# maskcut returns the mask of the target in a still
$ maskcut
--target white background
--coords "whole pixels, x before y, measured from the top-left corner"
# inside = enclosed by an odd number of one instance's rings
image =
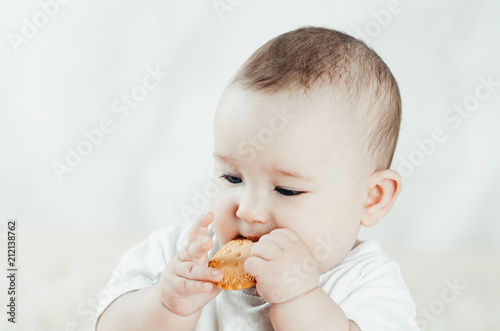
[[[496,1],[306,1],[91,1],[12,1],[0,0],[0,205],[2,270],[5,265],[5,235],[7,218],[19,220],[18,330],[65,330],[90,328],[94,301],[124,250],[143,239],[150,231],[172,223],[191,221],[195,215],[182,215],[182,207],[204,212],[204,190],[210,181],[213,115],[221,92],[232,74],[255,49],[278,34],[307,25],[331,27],[360,37],[372,47],[390,67],[400,85],[403,101],[403,122],[393,167],[405,175],[403,192],[390,214],[374,228],[362,231],[360,239],[377,238],[400,265],[420,311],[417,316],[424,330],[493,330],[500,327],[500,262],[500,112],[500,86],[493,86],[488,96],[479,101],[457,126],[445,118],[454,105],[473,104],[480,77],[500,84],[500,3]],[[114,128],[74,167],[59,180],[53,168],[56,162],[64,164],[69,150],[88,140],[82,132],[98,128],[102,119],[110,119]],[[113,109],[113,103],[142,84],[149,67],[169,74],[123,119]],[[448,281],[456,280],[466,288],[451,302],[443,303],[442,295]],[[442,131],[447,138],[425,154],[416,144],[432,137],[433,129]],[[0,284],[0,303],[6,301],[6,282]],[[45,14],[42,4],[51,3],[52,16]],[[214,9],[217,2],[228,5],[223,13]],[[35,30],[25,27],[36,22]],[[3,312],[0,325],[7,322]],[[414,169],[403,166],[407,160]]]

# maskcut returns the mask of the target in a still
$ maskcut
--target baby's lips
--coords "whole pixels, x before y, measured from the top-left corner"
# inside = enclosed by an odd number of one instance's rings
[[[258,242],[261,236],[247,236],[241,235],[236,238],[237,239],[239,238],[244,239],[248,239],[254,242]]]
[[[245,237],[248,239],[254,242],[259,242],[257,241],[261,238],[260,237],[256,237],[248,236],[250,237]]]

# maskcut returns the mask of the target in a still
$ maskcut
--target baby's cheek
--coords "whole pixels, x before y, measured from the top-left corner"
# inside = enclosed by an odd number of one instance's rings
[[[220,243],[224,245],[226,243],[230,240],[233,239],[234,235],[232,237],[231,235],[231,231],[229,226],[226,226],[220,222],[213,221],[215,222],[212,225],[213,230],[216,236]]]
[[[309,237],[305,239],[305,243],[310,252],[313,257],[317,262],[320,270],[325,271],[331,269],[336,263],[338,257],[341,253],[340,251],[343,245],[340,241],[341,240],[334,235],[328,234],[326,230],[323,235],[315,234],[310,235]]]

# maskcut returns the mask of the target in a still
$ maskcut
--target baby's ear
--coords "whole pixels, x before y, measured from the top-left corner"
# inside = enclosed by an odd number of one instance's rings
[[[367,188],[367,194],[363,206],[363,210],[361,224],[364,226],[369,227],[375,225],[390,210],[402,188],[402,181],[400,175],[396,172],[387,168],[386,170],[379,170],[374,172],[369,178]]]

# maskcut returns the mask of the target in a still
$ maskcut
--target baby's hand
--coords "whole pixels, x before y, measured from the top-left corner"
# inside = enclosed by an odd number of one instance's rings
[[[158,283],[158,290],[160,299],[164,306],[172,312],[178,315],[187,316],[195,313],[199,311],[210,301],[220,293],[220,289],[213,286],[212,281],[220,281],[223,277],[223,271],[208,267],[208,251],[213,247],[213,242],[211,238],[206,235],[208,226],[213,220],[213,215],[211,212],[200,217],[191,228],[188,238],[188,242],[172,259],[167,265],[162,274]]]
[[[317,263],[311,252],[296,232],[285,228],[280,228],[272,231],[268,234],[261,237],[259,241],[251,248],[251,255],[246,261],[244,266],[246,272],[252,275],[256,278],[256,285],[259,295],[265,299],[269,304],[276,304],[289,301],[316,288],[319,283],[319,275]]]

